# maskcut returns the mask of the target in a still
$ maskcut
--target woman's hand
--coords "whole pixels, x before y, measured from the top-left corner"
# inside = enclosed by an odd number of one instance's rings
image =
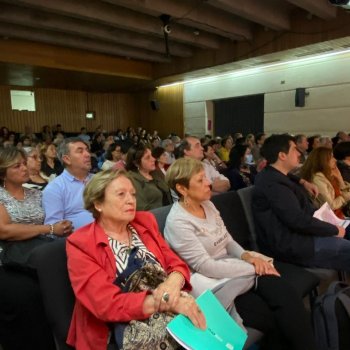
[[[155,309],[158,311],[167,311],[174,307],[177,304],[180,297],[180,293],[183,286],[184,278],[181,273],[171,273],[163,283],[159,284],[157,288],[153,291],[153,295],[155,304]]]
[[[273,275],[281,277],[280,276],[280,274],[271,263],[260,258],[256,257],[254,257],[248,253],[247,253],[241,258],[245,261],[253,265],[255,269],[256,274],[260,276],[263,275]]]
[[[194,298],[186,294],[187,295],[182,295],[178,300],[177,304],[172,308],[169,310],[171,311],[178,314],[182,314],[188,317],[195,326],[201,329],[206,329],[206,320],[204,315],[197,304]]]
[[[336,237],[343,238],[344,238],[344,237],[346,233],[346,231],[344,227],[338,226],[337,225],[338,231],[338,235],[337,233]]]
[[[72,222],[68,220],[63,220],[58,222],[53,225],[53,232],[55,235],[62,236],[70,234],[73,230]]]
[[[331,173],[333,177],[337,180],[340,186],[340,187],[344,187],[344,181],[340,171],[338,167],[336,166],[332,168]]]

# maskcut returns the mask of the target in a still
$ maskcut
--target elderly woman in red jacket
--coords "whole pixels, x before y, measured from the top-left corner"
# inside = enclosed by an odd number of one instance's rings
[[[136,193],[131,181],[123,170],[115,171],[108,170],[95,175],[88,184],[84,192],[85,207],[92,212],[96,221],[81,228],[67,239],[68,268],[70,278],[76,298],[76,302],[67,341],[78,350],[106,350],[109,340],[114,338],[110,333],[112,325],[132,325],[135,320],[147,320],[159,313],[180,313],[188,316],[194,325],[203,329],[206,327],[205,319],[196,303],[183,289],[191,290],[188,267],[168,246],[159,233],[157,224],[153,214],[146,212],[136,212]],[[145,289],[137,292],[123,289],[129,280],[125,275],[132,264],[132,259],[145,262],[150,262],[159,270],[164,272],[164,280],[153,289]],[[119,348],[140,348],[139,344],[124,343],[128,326],[122,330],[122,342],[116,338]],[[155,348],[153,343],[142,345],[142,349]],[[166,332],[164,326],[164,337],[168,337]],[[148,338],[153,338],[149,333]]]

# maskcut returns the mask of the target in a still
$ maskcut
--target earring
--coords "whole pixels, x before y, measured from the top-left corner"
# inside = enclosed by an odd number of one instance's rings
[[[188,197],[184,197],[184,203],[185,207],[188,207],[189,206],[189,202],[187,198]]]
[[[98,212],[102,212],[102,209],[101,208],[97,208],[96,209]]]
[[[4,178],[3,183],[3,188],[6,189],[6,178]]]

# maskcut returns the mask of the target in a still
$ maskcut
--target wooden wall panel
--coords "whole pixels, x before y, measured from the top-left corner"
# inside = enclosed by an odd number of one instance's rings
[[[105,131],[114,131],[119,128],[124,130],[129,126],[133,127],[142,126],[151,132],[156,129],[163,138],[172,131],[182,137],[184,128],[183,123],[183,85],[177,85],[166,87],[162,87],[151,93],[147,92],[131,94],[101,93],[90,93],[79,91],[52,89],[32,89],[35,93],[36,107],[36,112],[16,111],[11,110],[10,93],[10,86],[0,86],[0,127],[4,125],[14,132],[21,132],[25,125],[31,125],[34,132],[40,132],[43,125],[47,124],[51,126],[61,123],[66,132],[79,132],[82,126],[86,126],[89,132],[94,131],[100,124]],[[151,109],[150,103],[151,99],[159,101],[159,110],[155,111]],[[89,110],[95,112],[96,118],[92,120],[87,120],[84,113]]]
[[[120,94],[88,93],[81,91],[50,89],[32,89],[35,93],[36,107],[36,112],[20,111],[14,111],[11,109],[10,94],[10,87],[6,86],[0,86],[0,127],[6,125],[11,131],[20,132],[23,130],[25,125],[31,125],[34,132],[40,132],[42,126],[47,124],[51,126],[61,123],[66,132],[79,132],[82,126],[86,126],[89,131],[94,131],[97,126],[102,125],[103,130],[110,131],[129,126],[136,127],[139,120],[138,115],[139,111],[136,102],[136,96],[132,94]],[[84,113],[88,110],[95,111],[97,117],[93,120],[87,120]]]
[[[164,138],[170,133],[175,133],[183,138],[184,130],[183,105],[183,84],[177,84],[177,85],[161,87],[152,92],[146,93],[141,93],[137,95],[137,104],[139,107],[139,125],[144,127],[149,131],[158,130],[159,135]],[[159,110],[152,110],[150,102],[152,100],[156,100],[159,105]]]

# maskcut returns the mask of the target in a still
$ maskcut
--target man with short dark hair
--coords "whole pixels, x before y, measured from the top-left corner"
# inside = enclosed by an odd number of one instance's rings
[[[305,266],[331,268],[350,271],[350,241],[344,239],[345,229],[319,220],[313,217],[315,210],[310,201],[305,190],[300,184],[305,184],[305,180],[287,175],[298,165],[300,155],[293,138],[289,135],[273,135],[266,140],[262,149],[262,154],[269,164],[256,178],[252,201],[252,206],[259,246],[263,253],[270,255],[279,260],[299,264]]]
[[[91,165],[90,153],[87,145],[80,138],[74,137],[63,140],[58,149],[58,157],[64,166],[64,170],[62,174],[57,177],[47,185],[43,193],[43,205],[45,212],[45,224],[52,224],[65,219],[72,221],[74,228],[76,229],[93,221],[91,213],[84,208],[83,201],[83,193],[86,184],[92,176],[90,173]]]

